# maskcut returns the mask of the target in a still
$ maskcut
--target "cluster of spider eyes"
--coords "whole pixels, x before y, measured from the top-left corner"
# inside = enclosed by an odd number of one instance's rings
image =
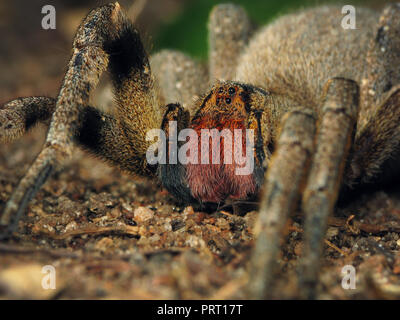
[[[236,93],[236,89],[234,87],[230,87],[228,90],[228,92],[230,95],[234,95]],[[232,102],[232,99],[228,97],[226,99],[225,97],[225,101],[228,105],[229,104]],[[223,88],[220,88],[218,91],[219,94],[222,94],[223,92]],[[217,98],[217,104],[219,104],[220,98]]]

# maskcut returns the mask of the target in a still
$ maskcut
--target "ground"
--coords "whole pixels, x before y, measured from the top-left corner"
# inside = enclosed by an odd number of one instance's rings
[[[253,228],[258,212],[248,207],[239,216],[226,208],[214,213],[196,212],[192,207],[179,204],[156,182],[128,176],[77,149],[72,158],[50,178],[29,206],[27,214],[20,222],[18,231],[10,241],[0,243],[0,298],[79,299],[101,298],[144,299],[245,299],[243,287],[248,277],[247,264],[254,244]],[[393,188],[362,195],[343,208],[337,209],[330,219],[326,238],[318,299],[400,299],[400,189]],[[1,104],[15,97],[36,94],[56,95],[69,54],[69,43],[57,33],[44,34],[39,30],[23,43],[17,42],[9,29],[5,32],[0,29],[5,45],[0,50],[0,63],[3,71],[0,76]],[[45,128],[38,127],[18,141],[0,147],[0,213],[20,179],[29,167],[44,142]],[[296,269],[302,249],[302,232],[303,216],[295,212],[287,226],[286,236],[278,263],[276,290],[272,294],[273,298],[294,298],[296,294]],[[356,288],[348,290],[342,288],[342,267],[349,264],[355,267],[357,277]],[[53,265],[56,271],[56,290],[42,289],[42,266]],[[55,50],[48,52],[41,50],[50,44]]]
[[[81,298],[176,299],[245,299],[243,288],[247,278],[247,263],[254,243],[252,234],[257,212],[252,210],[241,216],[224,210],[213,213],[195,212],[191,206],[181,206],[155,182],[138,179],[122,173],[79,151],[45,185],[30,205],[27,216],[20,222],[19,231],[11,241],[0,243],[0,298]],[[398,191],[379,191],[371,195],[366,195],[337,211],[330,221],[322,264],[320,298],[400,298],[400,195]],[[0,152],[0,207],[4,206],[12,191],[40,148],[44,138],[44,130],[36,129],[19,141],[3,147]],[[296,267],[302,248],[302,216],[296,213],[287,227],[287,240],[283,243],[278,272],[276,298],[293,298],[295,293]],[[356,290],[344,290],[341,285],[343,276],[341,270],[344,265],[354,265],[357,273]],[[49,264],[56,268],[56,290],[43,290],[41,268]]]

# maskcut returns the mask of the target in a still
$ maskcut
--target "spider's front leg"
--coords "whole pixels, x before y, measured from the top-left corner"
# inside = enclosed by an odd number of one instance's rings
[[[330,86],[323,111],[325,114],[321,123],[317,140],[317,149],[303,199],[303,210],[306,215],[304,257],[301,264],[300,281],[301,297],[306,298],[316,298],[316,286],[328,216],[332,213],[340,188],[343,184],[342,193],[349,188],[358,187],[364,183],[387,182],[400,175],[398,168],[400,133],[399,127],[400,117],[400,75],[398,68],[400,61],[400,4],[391,4],[384,9],[376,29],[377,35],[372,39],[367,58],[367,66],[360,90],[360,110],[357,120],[358,98],[358,89],[356,84],[348,80],[334,80]],[[357,123],[357,133],[354,129],[356,119]]]
[[[327,90],[323,107],[321,111],[321,120],[319,124],[316,142],[316,149],[302,201],[302,210],[306,217],[305,223],[304,256],[301,261],[300,280],[300,293],[303,298],[315,298],[317,282],[319,274],[320,260],[322,256],[323,244],[329,215],[332,214],[337,199],[341,184],[347,156],[354,138],[359,102],[359,90],[356,82],[340,78],[335,78],[327,82]]]
[[[160,127],[161,117],[147,56],[137,31],[123,13],[118,3],[107,5],[94,10],[83,20],[77,32],[74,42],[74,52],[68,66],[51,121],[44,148],[37,157],[27,173],[22,179],[7,204],[0,220],[1,225],[8,227],[0,237],[6,238],[15,230],[18,221],[30,201],[55,167],[71,154],[73,141],[77,138],[88,148],[130,171],[138,173],[149,173],[145,155],[150,142],[145,139],[147,130]],[[96,112],[82,112],[88,103],[90,93],[97,84],[100,76],[109,64],[117,99],[117,121],[110,117],[101,118]],[[104,126],[108,134],[108,142],[115,141],[115,145],[101,145],[101,141],[94,141],[91,135],[79,135],[81,124],[86,121],[88,125],[98,124],[95,130],[97,134]],[[103,136],[94,134],[94,138]],[[108,153],[116,155],[103,156]]]
[[[276,149],[268,166],[265,179],[259,213],[254,232],[256,241],[250,264],[249,279],[247,290],[250,299],[264,299],[271,294],[270,290],[274,277],[275,264],[278,254],[281,237],[286,222],[291,212],[296,206],[300,191],[306,177],[307,168],[312,154],[316,120],[314,113],[310,110],[298,109],[286,114],[281,127]]]
[[[253,253],[249,271],[250,277],[248,288],[251,298],[260,299],[271,297],[275,275],[275,265],[278,254],[281,237],[287,220],[291,212],[296,209],[298,199],[303,187],[307,185],[303,198],[303,209],[306,215],[306,250],[304,268],[301,279],[301,285],[311,290],[313,289],[319,269],[319,262],[328,216],[332,211],[338,194],[345,161],[352,140],[358,107],[358,86],[354,81],[336,78],[328,82],[327,87],[326,100],[323,107],[316,140],[317,147],[316,154],[312,157],[314,141],[315,118],[307,111],[293,111],[289,113],[283,123],[276,150],[267,169],[265,186],[260,207],[259,217],[255,229],[256,246]],[[306,175],[310,166],[310,176]]]

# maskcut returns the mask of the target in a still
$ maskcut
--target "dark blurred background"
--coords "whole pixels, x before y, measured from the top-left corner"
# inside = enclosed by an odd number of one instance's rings
[[[17,96],[40,95],[56,96],[69,57],[71,53],[71,44],[75,30],[83,17],[87,14],[90,9],[110,1],[103,0],[0,0],[0,104]],[[154,52],[163,48],[172,48],[181,50],[201,60],[205,60],[207,56],[207,21],[210,10],[216,3],[232,2],[240,4],[245,7],[252,19],[259,24],[266,23],[278,15],[303,7],[326,3],[338,3],[338,1],[265,0],[233,0],[229,1],[211,0],[119,0],[120,4],[129,12],[129,16],[134,19],[150,52]],[[57,26],[56,30],[42,30],[41,23],[43,16],[41,10],[43,6],[50,4],[56,8],[56,16]],[[371,6],[379,8],[389,1],[367,0],[352,0],[350,4]]]

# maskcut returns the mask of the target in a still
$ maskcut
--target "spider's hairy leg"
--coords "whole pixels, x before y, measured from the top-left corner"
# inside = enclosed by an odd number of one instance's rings
[[[19,138],[33,127],[40,122],[47,123],[48,124],[55,109],[56,101],[54,98],[44,97],[28,97],[24,98],[20,98],[6,103],[0,110],[0,143],[10,142]]]
[[[170,161],[170,159],[177,159],[178,155],[178,149],[182,146],[184,142],[180,141],[175,144],[175,142],[168,140],[170,136],[178,135],[181,130],[188,128],[190,116],[189,112],[183,108],[178,104],[167,104],[167,110],[164,115],[161,127],[166,136],[166,152],[165,156],[168,163],[159,163],[159,176],[163,186],[170,192],[185,203],[192,203],[195,201],[192,196],[189,188],[186,182],[186,168],[178,161]],[[171,123],[175,123],[177,126],[170,126]]]
[[[353,188],[364,185],[386,185],[392,182],[400,176],[399,162],[400,158],[400,84],[389,91],[385,100],[377,107],[375,112],[368,122],[362,127],[357,132],[353,148],[349,156],[349,161],[346,168],[345,181],[346,186]]]
[[[104,50],[109,54],[111,78],[114,86],[114,93],[117,107],[116,116],[120,121],[124,134],[128,139],[131,150],[131,156],[125,161],[129,161],[131,165],[137,167],[136,172],[143,173],[149,173],[146,157],[146,152],[152,143],[146,140],[146,136],[149,130],[155,129],[159,129],[161,125],[162,113],[160,106],[159,96],[151,70],[148,56],[141,40],[139,33],[135,28],[132,23],[119,8],[116,4],[113,14],[117,18],[116,29],[119,33],[119,36],[108,40],[103,43]]]
[[[316,139],[316,148],[302,201],[302,209],[305,215],[305,236],[304,255],[302,259],[300,277],[300,287],[302,298],[315,298],[315,292],[327,223],[328,217],[333,211],[338,195],[347,156],[353,141],[359,103],[359,89],[356,82],[341,78],[335,78],[328,81],[326,88],[325,101],[321,111],[321,118],[318,128]]]
[[[373,117],[377,107],[382,103],[383,99],[386,95],[395,85],[400,84],[400,74],[399,70],[400,60],[400,3],[386,5],[383,11],[376,28],[376,35],[371,41],[367,57],[365,73],[360,86],[360,102],[359,127],[362,127]]]
[[[273,282],[275,265],[278,254],[282,232],[290,213],[295,209],[301,189],[305,179],[313,148],[316,118],[312,111],[305,109],[295,109],[285,115],[283,121],[277,144],[277,148],[273,155],[267,170],[264,184],[258,219],[255,226],[254,235],[256,242],[250,263],[248,291],[250,299],[264,299],[270,294],[269,290]]]
[[[95,108],[90,106],[80,108],[79,120],[79,124],[74,136],[74,142],[87,151],[91,153],[95,156],[127,172],[135,174],[146,174],[151,177],[154,168],[149,168],[145,171],[141,169],[139,171],[136,162],[137,154],[132,152],[131,141],[125,134],[125,129],[121,122],[110,114],[106,114]]]
[[[240,6],[232,4],[221,4],[214,7],[210,15],[208,28],[209,30],[209,62],[210,82],[213,83],[217,80],[234,80],[239,56],[247,44],[253,28],[250,20],[244,9]]]
[[[68,66],[58,98],[44,147],[26,174],[22,179],[7,204],[1,217],[0,224],[7,227],[6,232],[0,236],[6,237],[16,228],[18,220],[25,210],[29,202],[35,195],[40,187],[44,183],[54,167],[71,154],[73,141],[80,121],[80,108],[88,104],[89,94],[96,85],[102,72],[106,69],[109,59],[111,63],[110,67],[114,77],[114,83],[120,96],[119,102],[127,101],[129,94],[136,101],[141,113],[138,123],[132,127],[128,127],[123,120],[133,120],[126,116],[120,122],[123,135],[129,138],[131,148],[130,153],[136,155],[130,159],[137,172],[146,170],[145,159],[146,146],[141,145],[144,139],[146,128],[159,126],[144,105],[150,100],[146,94],[141,95],[144,91],[151,95],[152,91],[148,62],[138,34],[123,14],[118,3],[107,5],[93,10],[81,23],[74,40],[74,52]],[[141,73],[145,77],[131,88],[125,90],[121,86],[126,83],[129,78]],[[134,43],[125,48],[125,40],[133,40]],[[139,90],[138,96],[133,95],[134,88]],[[137,130],[136,137],[133,132],[140,126],[142,130]],[[148,117],[147,121],[140,118],[146,117],[146,113]],[[138,51],[133,50],[136,44]],[[140,88],[141,84],[145,88]],[[154,117],[158,117],[156,112]],[[155,107],[152,103],[151,108]]]
[[[78,106],[79,112],[79,117],[78,126],[74,133],[74,142],[87,151],[100,158],[126,171],[135,173],[137,168],[128,160],[132,156],[129,147],[129,141],[125,136],[119,121],[110,114],[107,114],[91,106]],[[48,124],[56,105],[56,99],[49,97],[28,97],[16,99],[5,104],[5,108],[0,110],[0,119],[3,119],[0,129],[0,142],[10,142],[18,138],[30,129],[40,123]]]
[[[195,101],[208,89],[208,75],[206,67],[185,54],[181,52],[172,50],[163,50],[149,58],[153,72],[156,76],[162,98],[164,99],[164,104],[178,102],[194,116],[195,110]]]

